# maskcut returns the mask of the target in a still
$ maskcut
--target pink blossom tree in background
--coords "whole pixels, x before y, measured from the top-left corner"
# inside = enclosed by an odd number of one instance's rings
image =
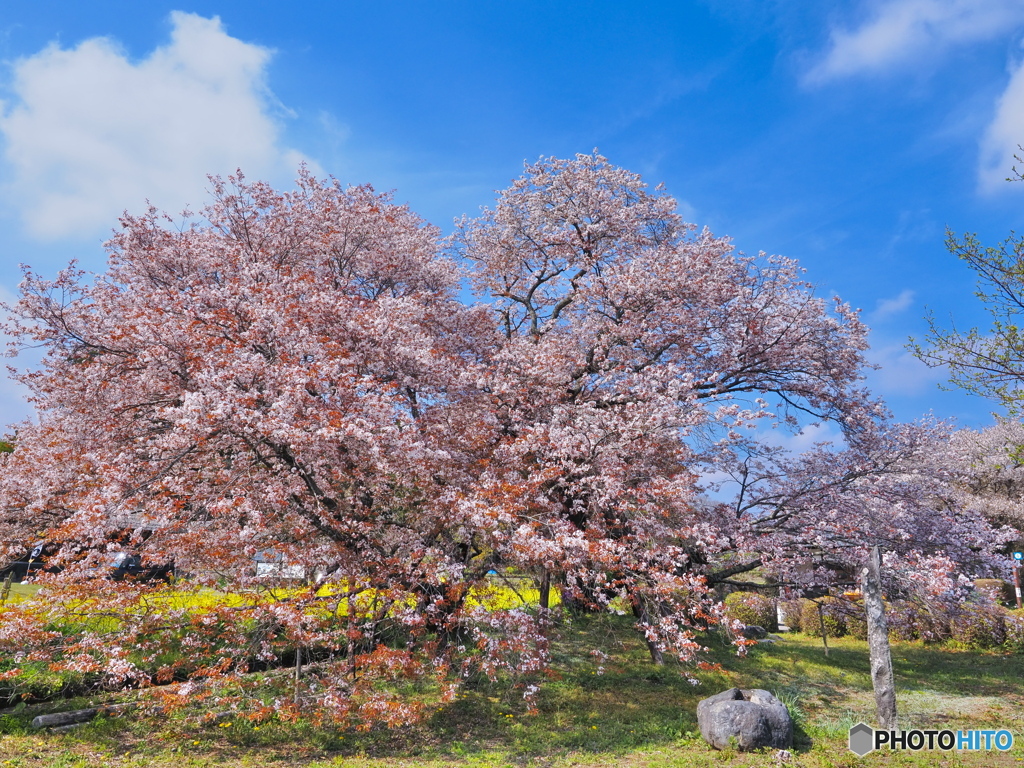
[[[983,430],[962,429],[953,435],[946,450],[949,458],[959,469],[957,485],[961,492],[961,500],[979,511],[993,524],[1010,526],[1016,529],[1018,540],[1024,537],[1024,446],[1024,427],[1019,420],[1011,418],[997,419],[996,424]]]
[[[544,160],[532,166],[479,220],[464,220],[452,240],[456,253],[470,261],[477,294],[490,302],[504,338],[489,364],[497,378],[489,387],[502,422],[500,458],[477,483],[479,512],[501,520],[510,561],[518,554],[523,568],[559,576],[570,602],[598,606],[616,595],[628,598],[657,656],[659,648],[682,654],[708,608],[709,588],[759,568],[798,586],[842,581],[875,544],[919,563],[946,556],[972,573],[998,567],[991,554],[1002,541],[972,510],[950,501],[954,466],[943,447],[950,436],[944,425],[890,425],[884,407],[861,388],[865,328],[847,306],[818,299],[794,262],[776,257],[742,257],[723,241],[682,222],[672,198],[595,154],[570,161]],[[825,420],[840,424],[847,446],[823,446],[796,458],[760,439],[773,425],[784,429]],[[733,476],[720,490],[737,492],[732,504],[711,503],[696,493],[702,477]]]
[[[737,587],[736,577],[761,567],[781,581],[799,589],[856,586],[855,572],[872,546],[879,546],[886,555],[887,590],[893,597],[920,589],[922,594],[945,590],[955,593],[969,575],[1004,574],[1006,563],[996,552],[1016,535],[1011,528],[990,524],[977,500],[964,493],[965,465],[959,449],[951,449],[961,435],[945,423],[927,420],[914,424],[889,424],[882,421],[865,430],[848,433],[848,445],[838,447],[825,442],[797,456],[752,442],[721,448],[714,467],[737,489],[733,503],[718,508],[719,520],[731,519],[738,551],[748,552],[720,574]]]
[[[0,458],[0,540],[17,547],[40,537],[64,544],[42,598],[0,612],[0,650],[26,663],[45,660],[111,687],[178,681],[188,696],[214,695],[255,713],[309,708],[350,723],[405,722],[417,716],[413,701],[378,683],[399,678],[437,686],[443,701],[472,673],[531,675],[545,668],[551,585],[576,609],[632,609],[654,657],[698,658],[700,632],[722,619],[714,586],[760,567],[783,576],[851,560],[875,543],[914,558],[944,557],[957,568],[985,567],[992,544],[979,520],[956,504],[940,504],[948,472],[931,451],[941,427],[886,426],[884,410],[861,387],[866,328],[846,305],[817,298],[792,260],[737,255],[727,241],[683,223],[672,198],[596,154],[536,162],[478,220],[463,219],[447,243],[410,211],[365,187],[345,189],[303,173],[289,194],[237,178],[215,183],[213,204],[178,225],[155,212],[125,219],[110,246],[109,271],[93,280],[71,267],[50,282],[28,272],[9,332],[47,351],[43,366],[17,375],[31,390],[38,422],[19,425],[13,452]],[[191,574],[170,591],[140,583],[96,584],[96,565],[118,547]],[[790,457],[762,446],[759,434],[824,420],[839,423],[849,447]],[[541,609],[488,604],[487,590],[524,573],[542,582]],[[285,590],[256,576],[254,557],[266,551],[303,568],[311,583]],[[709,503],[700,492],[707,476],[733,476],[740,491],[734,504]],[[244,673],[288,662],[296,666],[295,683],[253,682]],[[462,262],[482,304],[467,306],[458,300]]]

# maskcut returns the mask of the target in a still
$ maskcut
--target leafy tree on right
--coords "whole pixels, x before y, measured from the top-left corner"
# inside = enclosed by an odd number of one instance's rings
[[[978,277],[976,295],[991,316],[991,327],[986,331],[973,327],[963,331],[952,324],[948,329],[939,325],[932,313],[927,317],[929,328],[922,344],[912,340],[911,348],[915,355],[930,367],[948,365],[951,383],[964,390],[997,401],[1012,416],[1019,416],[1024,408],[1024,339],[1020,324],[1024,314],[1024,239],[1013,232],[995,247],[982,246],[975,234],[965,234],[961,239],[948,230],[946,244],[948,249],[971,268]],[[1024,176],[1014,166],[1012,182],[1024,180]]]

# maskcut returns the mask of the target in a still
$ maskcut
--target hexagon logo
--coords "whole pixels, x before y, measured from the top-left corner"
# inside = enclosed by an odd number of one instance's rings
[[[850,728],[848,742],[849,749],[859,756],[863,757],[874,749],[873,729],[865,723],[861,722]]]

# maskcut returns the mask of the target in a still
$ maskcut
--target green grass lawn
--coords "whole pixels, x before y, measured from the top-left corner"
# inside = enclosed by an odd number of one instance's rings
[[[12,601],[28,598],[35,595],[40,588],[38,585],[30,584],[12,583],[10,586],[10,592],[8,598]]]
[[[65,734],[31,732],[26,725],[39,709],[0,716],[0,768],[19,766],[75,768],[106,766],[328,766],[388,768],[458,766],[627,766],[631,768],[779,766],[773,755],[712,751],[697,734],[695,711],[697,700],[731,686],[767,688],[788,704],[798,726],[790,765],[826,768],[866,765],[907,766],[1014,766],[1024,764],[1024,656],[946,650],[914,644],[894,644],[900,716],[903,727],[1010,729],[1018,743],[1009,753],[878,752],[860,759],[846,749],[847,730],[855,721],[874,721],[866,643],[845,638],[831,640],[828,659],[818,639],[789,635],[775,645],[760,645],[742,660],[727,645],[713,639],[713,653],[725,670],[698,674],[702,684],[694,688],[673,666],[651,666],[642,640],[630,628],[627,617],[603,616],[574,620],[554,637],[554,674],[538,695],[539,714],[528,715],[521,694],[487,683],[476,683],[421,725],[394,731],[349,732],[315,727],[307,723],[268,722],[258,726],[228,718],[214,725],[198,725],[198,712],[184,712],[169,718],[124,718],[99,721]],[[601,668],[588,651],[598,647],[611,655]]]

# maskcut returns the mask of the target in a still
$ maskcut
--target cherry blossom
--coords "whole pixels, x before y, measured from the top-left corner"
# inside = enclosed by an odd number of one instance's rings
[[[78,671],[103,686],[153,686],[167,704],[216,697],[255,716],[307,712],[360,725],[406,722],[418,715],[417,703],[388,692],[391,680],[429,681],[443,702],[473,673],[509,677],[531,701],[547,661],[553,588],[571,609],[631,612],[654,658],[699,659],[704,631],[724,620],[714,586],[761,567],[781,578],[834,575],[873,543],[921,562],[985,568],[993,540],[987,527],[947,493],[952,474],[933,449],[944,433],[937,425],[886,425],[884,407],[862,389],[866,329],[848,305],[818,297],[795,261],[736,253],[729,241],[682,222],[673,198],[596,154],[535,163],[477,219],[463,219],[448,239],[389,196],[300,174],[295,190],[282,193],[239,176],[213,182],[213,202],[199,213],[176,221],[156,211],[122,219],[105,274],[90,277],[72,265],[50,281],[27,271],[6,332],[46,351],[42,366],[15,374],[31,390],[37,421],[18,425],[14,452],[0,454],[0,538],[12,554],[41,537],[62,545],[38,599],[0,608],[0,651]],[[821,447],[799,458],[765,447],[757,435],[825,420],[840,424],[848,449]],[[187,575],[173,587],[99,581],[111,552],[128,549]],[[539,581],[542,605],[489,606],[486,596],[526,580]],[[734,477],[741,493],[732,505],[706,499],[701,486],[711,472]],[[270,555],[283,574],[298,567],[306,582],[288,584],[259,574],[255,558]],[[288,664],[296,679],[269,676],[264,691],[247,672]],[[464,278],[476,289],[477,305],[458,300]]]

